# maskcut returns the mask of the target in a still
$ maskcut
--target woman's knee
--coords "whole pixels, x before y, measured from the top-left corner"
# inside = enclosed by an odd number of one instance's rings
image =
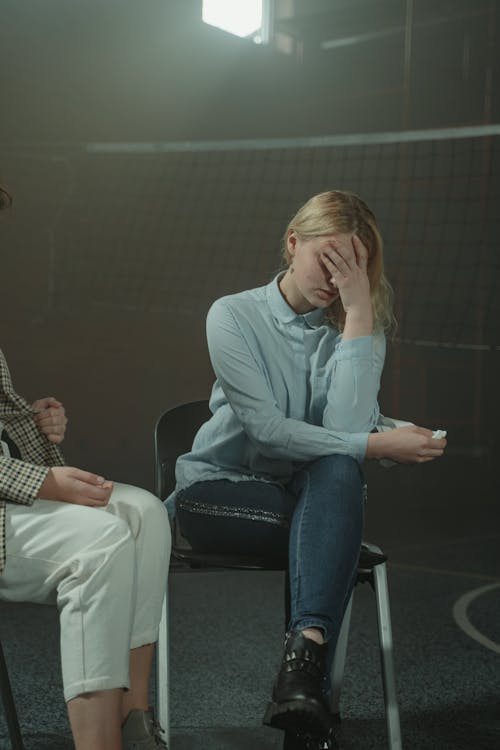
[[[312,474],[324,479],[326,481],[352,486],[354,488],[362,489],[364,482],[362,471],[358,461],[349,455],[336,454],[332,454],[316,460],[310,464],[308,468]]]
[[[341,513],[345,512],[352,518],[358,517],[361,521],[363,515],[364,479],[359,465],[356,460],[349,456],[333,454],[316,460],[307,465],[296,478],[296,484],[297,496],[308,502],[308,506],[321,517],[334,517]]]
[[[130,485],[116,484],[108,506],[109,513],[125,521],[136,539],[147,537],[148,543],[156,547],[163,546],[169,555],[171,540],[170,526],[166,509],[163,503],[155,496],[148,491],[144,489]]]
[[[121,515],[125,516],[128,510],[139,512],[142,515],[161,514],[164,510],[163,503],[149,491],[140,487],[116,482],[109,502],[109,509],[112,510],[113,506],[119,507],[122,512]]]

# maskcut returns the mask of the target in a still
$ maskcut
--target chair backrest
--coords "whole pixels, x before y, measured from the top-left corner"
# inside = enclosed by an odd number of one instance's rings
[[[158,497],[164,499],[175,489],[175,466],[177,458],[191,449],[194,437],[200,426],[210,418],[211,414],[208,404],[208,400],[199,400],[178,405],[167,410],[160,416],[155,426],[154,439],[155,465],[155,490]]]
[[[175,488],[175,466],[177,458],[191,449],[194,437],[200,426],[211,417],[207,399],[178,405],[164,412],[159,418],[156,424],[154,436],[155,466],[155,487],[157,496],[164,500]],[[243,569],[283,570],[286,566],[286,562],[262,557],[257,550],[255,555],[247,555],[216,553],[202,553],[193,551],[188,541],[183,537],[174,519],[172,524],[172,554],[175,559],[192,567],[201,567],[206,568],[221,567]]]

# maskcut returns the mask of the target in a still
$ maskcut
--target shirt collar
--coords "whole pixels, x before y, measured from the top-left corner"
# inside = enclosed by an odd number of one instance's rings
[[[324,324],[326,319],[325,312],[322,308],[316,308],[309,312],[303,315],[298,314],[291,308],[284,298],[279,288],[278,283],[284,274],[284,272],[280,272],[267,286],[267,299],[272,315],[281,322],[287,324],[300,319],[304,321],[309,327],[314,328],[319,327]]]

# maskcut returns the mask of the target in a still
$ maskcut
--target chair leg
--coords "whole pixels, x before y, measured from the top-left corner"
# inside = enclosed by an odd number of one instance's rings
[[[170,715],[169,692],[170,677],[169,670],[169,631],[168,608],[168,592],[167,590],[163,603],[157,646],[156,659],[156,714],[159,722],[164,731],[167,745],[170,749]]]
[[[343,680],[347,651],[351,616],[354,592],[350,596],[349,602],[345,611],[337,643],[330,678],[331,689],[330,696],[330,708],[332,713],[338,717],[340,714],[340,698]]]
[[[289,569],[285,570],[284,585],[284,592],[285,614],[285,622],[284,631],[286,634],[291,615],[291,603],[290,582],[290,578]]]
[[[402,743],[399,712],[397,696],[393,652],[393,644],[386,567],[385,563],[374,566],[373,570],[375,595],[376,595],[379,636],[383,684],[388,737],[388,744],[389,750],[402,750]]]
[[[1,643],[0,644],[0,691],[5,713],[6,721],[12,746],[12,750],[24,750],[23,742],[18,720],[17,713],[9,679],[8,672]]]

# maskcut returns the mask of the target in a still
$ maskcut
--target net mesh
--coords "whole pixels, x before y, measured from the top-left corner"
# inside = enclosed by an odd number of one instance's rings
[[[2,150],[3,178],[15,195],[15,208],[6,218],[3,237],[11,250],[6,268],[12,282],[4,295],[9,305],[24,311],[51,309],[67,315],[113,310],[140,321],[147,314],[204,316],[211,302],[221,295],[267,282],[280,266],[280,239],[289,218],[310,195],[332,188],[355,191],[375,210],[385,242],[386,272],[396,291],[399,340],[406,342],[429,342],[445,346],[497,347],[500,343],[500,284],[498,244],[500,217],[500,136],[365,143],[285,147],[217,148],[139,151],[125,148],[110,152],[62,146]],[[27,292],[20,301],[19,282]]]

